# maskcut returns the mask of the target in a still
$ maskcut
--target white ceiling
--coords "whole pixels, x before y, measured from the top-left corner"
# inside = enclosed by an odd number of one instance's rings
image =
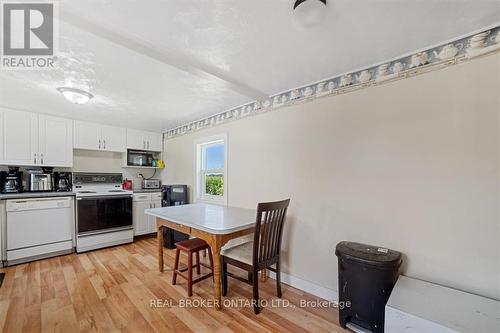
[[[269,95],[379,62],[495,24],[500,21],[500,0],[328,0],[324,22],[312,27],[305,27],[298,22],[292,10],[294,0],[94,0],[60,0],[61,17],[60,32],[61,69],[49,71],[0,71],[0,106],[142,129],[163,130],[249,102],[261,96]],[[54,88],[70,84],[89,88],[96,97],[85,105],[74,105],[65,100]]]

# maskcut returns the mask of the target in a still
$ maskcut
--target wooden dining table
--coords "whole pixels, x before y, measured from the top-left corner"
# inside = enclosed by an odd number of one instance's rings
[[[251,209],[232,207],[201,203],[185,205],[164,207],[160,208],[146,209],[145,213],[156,218],[158,247],[158,257],[159,271],[163,272],[164,268],[163,257],[163,228],[168,228],[205,240],[211,248],[213,259],[214,293],[216,309],[222,309],[221,284],[221,249],[229,240],[253,233],[256,222],[256,211]]]

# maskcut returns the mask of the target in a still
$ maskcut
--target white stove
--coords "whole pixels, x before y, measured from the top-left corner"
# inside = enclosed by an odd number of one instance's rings
[[[77,252],[82,252],[99,248],[132,242],[133,238],[132,205],[132,191],[122,189],[122,175],[113,173],[73,173],[73,190],[76,194],[77,210],[76,208]]]
[[[76,198],[77,197],[108,196],[132,196],[133,192],[128,190],[118,189],[97,189],[93,190],[87,189],[83,190],[75,189],[73,190],[76,194]]]

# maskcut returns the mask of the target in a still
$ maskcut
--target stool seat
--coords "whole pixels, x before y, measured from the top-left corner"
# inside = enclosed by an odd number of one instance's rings
[[[204,240],[197,238],[192,238],[194,239],[190,239],[183,241],[182,241],[175,243],[175,246],[180,249],[186,252],[196,252],[209,248],[209,246]]]
[[[192,286],[196,283],[213,276],[213,259],[210,247],[204,240],[195,238],[175,243],[176,251],[172,280],[172,284],[175,285],[178,275],[187,280],[188,286],[188,296],[192,296]],[[188,256],[188,267],[179,270],[179,257],[181,251],[186,252]],[[204,251],[208,249],[209,258],[210,264],[200,263],[199,252]],[[210,269],[210,273],[201,276],[200,265]],[[193,279],[193,268],[196,268],[197,278]],[[193,265],[193,253],[196,257],[196,261]],[[187,271],[187,276],[183,273]]]

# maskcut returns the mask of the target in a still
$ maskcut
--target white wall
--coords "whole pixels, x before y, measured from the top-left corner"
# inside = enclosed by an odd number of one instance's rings
[[[229,205],[254,208],[259,201],[274,200],[288,197],[292,199],[284,239],[284,272],[326,288],[337,289],[337,260],[334,254],[335,245],[343,239],[388,247],[406,254],[404,274],[490,297],[500,299],[499,160],[500,56],[497,54],[419,76],[338,96],[323,98],[165,141],[165,158],[167,168],[163,175],[164,182],[194,184],[194,139],[223,132],[228,134],[228,165]]]

